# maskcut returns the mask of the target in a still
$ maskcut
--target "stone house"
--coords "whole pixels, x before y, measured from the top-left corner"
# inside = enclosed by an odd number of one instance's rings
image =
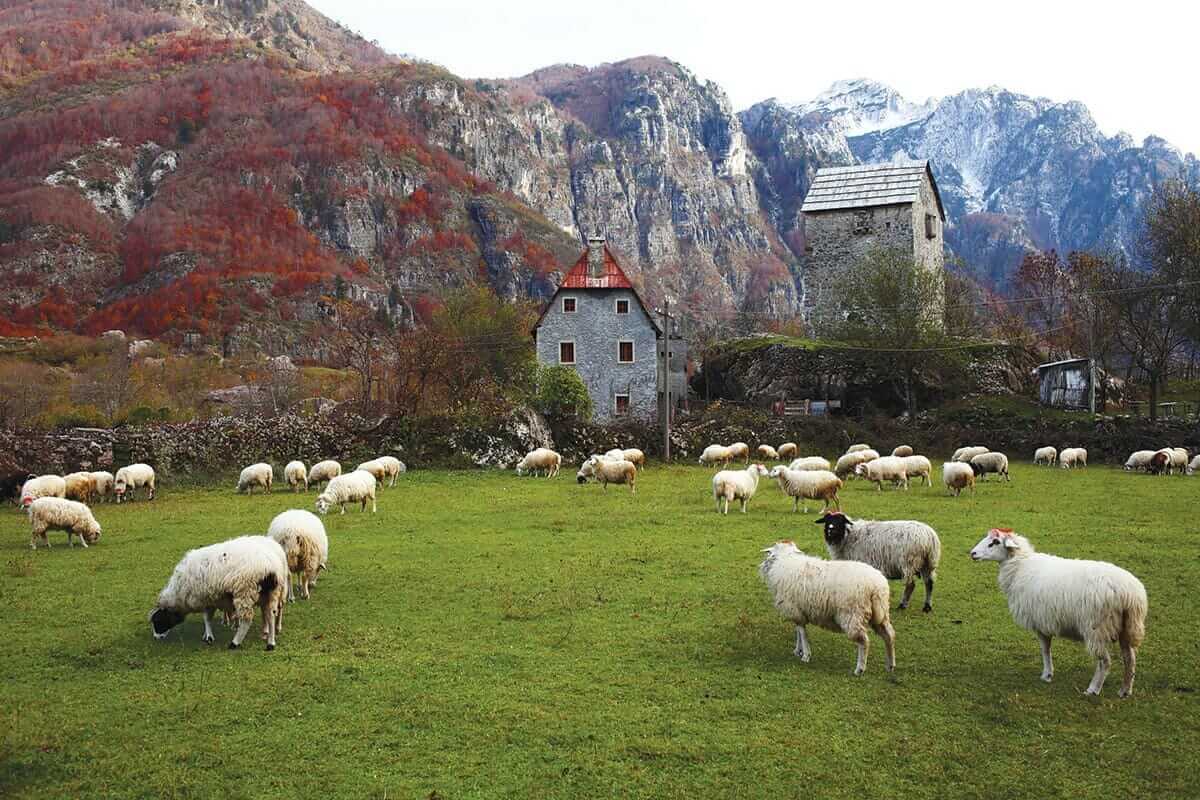
[[[821,168],[816,174],[801,207],[804,238],[803,274],[804,278],[803,304],[805,315],[811,319],[814,312],[832,311],[823,300],[839,273],[875,249],[898,249],[911,254],[914,261],[940,273],[944,265],[944,235],[945,213],[929,161],[907,164],[871,164]]]
[[[538,362],[547,365],[571,365],[579,373],[591,396],[595,421],[606,422],[622,416],[650,420],[658,414],[660,369],[658,364],[659,342],[663,331],[606,245],[604,238],[590,237],[586,250],[568,272],[534,328]]]

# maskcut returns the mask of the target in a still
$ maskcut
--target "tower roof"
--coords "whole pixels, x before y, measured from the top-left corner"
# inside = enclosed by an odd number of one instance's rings
[[[905,164],[867,164],[839,167],[828,167],[818,170],[806,195],[801,209],[803,213],[913,203],[919,200],[922,177],[928,176],[941,218],[945,219],[941,198],[928,161]]]

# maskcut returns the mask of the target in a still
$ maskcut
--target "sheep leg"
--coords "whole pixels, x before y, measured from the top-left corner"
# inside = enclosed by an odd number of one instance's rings
[[[899,610],[904,610],[908,607],[910,600],[915,588],[915,577],[911,575],[906,578],[905,586],[901,601],[899,605]]]
[[[1040,679],[1048,683],[1052,681],[1054,671],[1051,650],[1051,637],[1038,633],[1043,663],[1043,671]]]
[[[849,638],[857,644],[857,657],[856,666],[853,673],[856,676],[861,676],[865,671],[867,658],[869,651],[869,640],[865,631],[861,629],[857,629],[853,633],[849,634]]]
[[[934,585],[934,580],[932,572],[927,572],[922,576],[925,588],[925,598],[922,611],[928,613],[932,611],[931,597]]]
[[[1126,636],[1122,635],[1120,638],[1122,660],[1124,665],[1124,671],[1122,683],[1118,696],[1124,698],[1132,695],[1136,663],[1136,651],[1132,646],[1129,640]]]
[[[799,505],[799,497],[794,497],[793,508],[793,513],[797,512]]]
[[[739,498],[741,507],[741,513],[747,513],[747,504],[748,502],[746,498],[742,497],[743,498]]]
[[[1091,695],[1099,695],[1101,691],[1111,664],[1111,659],[1106,646],[1097,658],[1097,665],[1094,675],[1085,694]]]
[[[266,650],[275,650],[276,640],[277,618],[274,601],[275,593],[271,593],[263,597],[260,601],[260,606],[263,619],[264,637],[267,642]]]
[[[246,619],[239,620],[238,628],[233,637],[229,645],[229,649],[236,649],[240,647],[251,625],[251,620]]]
[[[202,637],[202,641],[207,644],[212,643],[215,639],[212,628],[212,620],[214,608],[210,607],[206,607],[203,612],[204,626],[204,633]]]
[[[345,504],[343,501],[340,505],[340,512],[343,516],[345,513]]]
[[[811,650],[804,626],[798,624],[796,627],[796,643],[794,651],[794,655],[799,658],[803,663],[808,663],[811,658]]]
[[[877,625],[873,625],[874,630],[882,638],[884,643],[886,656],[885,661],[885,669],[890,672],[895,670],[895,659],[894,630],[889,622],[884,622]]]
[[[376,499],[373,495],[371,498],[372,508],[372,513],[377,513],[377,508]],[[365,510],[365,500],[364,502],[364,512]]]

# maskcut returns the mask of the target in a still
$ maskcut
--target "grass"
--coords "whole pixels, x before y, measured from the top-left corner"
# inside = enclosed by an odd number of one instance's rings
[[[0,512],[0,675],[0,797],[30,797],[669,797],[941,797],[1192,796],[1199,762],[1196,530],[1194,480],[1130,475],[1102,466],[1069,473],[1017,464],[1012,485],[983,484],[974,497],[949,498],[938,487],[880,494],[857,482],[844,491],[845,508],[854,515],[924,519],[939,529],[945,549],[932,614],[894,612],[899,670],[889,677],[875,637],[866,675],[852,678],[854,647],[841,635],[812,629],[813,661],[805,666],[792,656],[793,628],[775,613],[756,572],[761,546],[792,537],[810,552],[822,552],[813,514],[796,516],[775,487],[764,484],[748,515],[716,516],[707,495],[710,473],[697,467],[650,468],[637,493],[494,473],[414,472],[381,496],[379,513],[327,517],[332,563],[309,601],[289,607],[278,650],[269,654],[253,635],[241,651],[200,642],[201,619],[193,615],[164,642],[153,641],[145,616],[183,550],[243,532],[262,531],[275,513],[314,496],[235,496],[229,487],[164,487],[157,501],[97,509],[106,533],[91,550],[67,549],[62,534],[52,534],[53,549],[29,553],[25,517],[12,509]],[[1055,683],[1041,684],[1037,639],[1010,621],[991,564],[972,564],[965,554],[988,527],[1015,526],[1046,552],[1115,561],[1142,577],[1152,602],[1134,699],[1118,701],[1119,660],[1100,699],[1081,695],[1094,668],[1080,644],[1058,642]]]

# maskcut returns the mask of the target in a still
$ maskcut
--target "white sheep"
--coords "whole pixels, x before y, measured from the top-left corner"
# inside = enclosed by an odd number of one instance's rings
[[[797,443],[792,442],[785,442],[778,447],[777,451],[779,459],[793,459],[797,457],[799,452]]]
[[[367,501],[370,500],[372,507],[372,513],[376,513],[376,477],[369,472],[361,470],[333,477],[316,499],[315,504],[317,511],[323,515],[336,505],[340,507],[340,513],[345,514],[346,503],[361,502],[361,511],[365,512]]]
[[[622,451],[623,460],[628,461],[638,467],[639,470],[644,469],[646,456],[643,451],[637,448],[627,448]]]
[[[78,535],[84,548],[101,538],[101,527],[85,503],[48,496],[35,499],[27,506],[31,525],[31,548],[36,550],[39,538],[49,549],[48,530],[62,530],[67,532],[69,546],[73,546],[72,535]]]
[[[795,470],[788,467],[776,466],[771,469],[768,475],[776,479],[782,491],[793,499],[793,514],[803,499],[823,500],[823,510],[831,507],[841,509],[838,493],[843,486],[843,481],[830,471],[806,470]],[[803,506],[804,513],[808,513],[806,502]]]
[[[876,451],[868,449],[842,455],[838,460],[833,470],[838,477],[844,478],[855,474],[856,466],[880,458]]]
[[[406,466],[396,458],[389,456],[382,456],[357,465],[356,470],[368,472],[376,478],[379,488],[383,489],[385,480],[389,481],[387,486],[394,486],[396,478],[399,474],[406,472]]]
[[[729,446],[729,448],[732,460],[742,459],[745,464],[749,465],[750,451],[748,444],[741,442],[735,442]]]
[[[516,472],[519,477],[528,473],[536,476],[539,471],[545,471],[547,479],[556,476],[560,469],[562,461],[561,455],[551,449],[539,447],[529,453],[520,460],[516,466]]]
[[[1059,460],[1060,468],[1065,469],[1070,469],[1076,467],[1087,467],[1087,450],[1083,448],[1065,448],[1059,455]]]
[[[95,471],[89,473],[92,484],[93,495],[98,499],[103,499],[112,495],[115,477],[111,472],[105,471]]]
[[[721,463],[723,464],[728,463],[732,460],[733,456],[730,448],[720,445],[713,445],[706,447],[699,458],[700,465],[707,465]]]
[[[1056,448],[1052,446],[1047,446],[1036,449],[1033,460],[1034,465],[1044,462],[1047,466],[1052,466],[1055,462],[1058,456],[1058,452]]]
[[[624,460],[624,453],[623,449],[617,448],[612,448],[604,453],[603,456],[609,460]]]
[[[730,501],[737,499],[740,503],[742,513],[746,513],[748,503],[756,492],[760,477],[769,474],[764,465],[755,463],[742,470],[724,470],[717,473],[712,480],[712,493],[719,513],[727,514]],[[724,500],[724,507],[722,510],[722,500]]]
[[[1190,462],[1186,469],[1186,475],[1193,475],[1198,470],[1200,470],[1200,455],[1196,455]]]
[[[870,565],[856,561],[829,561],[805,555],[791,541],[785,540],[763,550],[766,556],[758,568],[771,593],[776,609],[796,625],[796,643],[794,654],[806,663],[811,659],[811,651],[806,630],[808,624],[843,633],[857,645],[856,677],[864,672],[869,648],[868,626],[883,639],[886,651],[886,669],[891,672],[895,667],[895,634],[890,622],[890,590],[885,576]]]
[[[1184,475],[1188,464],[1189,454],[1185,448],[1172,447],[1174,448],[1165,448],[1171,457],[1171,468],[1173,472],[1177,471],[1180,475]]]
[[[384,464],[386,472],[386,476],[389,480],[389,487],[394,486],[398,476],[407,472],[407,467],[404,462],[393,456],[384,455],[386,456],[380,456],[377,460]]]
[[[912,456],[914,453],[914,449],[908,445],[902,445],[895,447],[891,454],[893,456],[902,458]]]
[[[978,455],[990,452],[989,448],[981,446],[968,446],[956,450],[950,461],[960,461],[969,464],[972,458]]]
[[[286,464],[284,470],[284,477],[286,482],[293,490],[293,492],[299,492],[303,486],[303,491],[307,492],[309,483],[307,471],[305,464],[299,460],[293,460]]]
[[[856,475],[876,484],[877,491],[882,491],[882,482],[887,481],[892,483],[898,488],[903,487],[906,491],[909,487],[907,468],[904,459],[892,456],[887,456],[859,464],[855,469]]]
[[[872,449],[870,445],[862,443],[857,443],[849,446],[846,451],[846,454],[865,451]]]
[[[82,471],[68,474],[64,476],[65,490],[65,498],[86,503],[90,501],[93,490],[93,484],[90,472]]]
[[[1111,664],[1107,643],[1119,641],[1124,665],[1124,677],[1119,697],[1132,695],[1137,651],[1144,638],[1148,601],[1144,585],[1128,571],[1106,562],[1062,558],[1037,552],[1027,539],[1007,529],[993,529],[969,552],[973,561],[990,560],[1000,562],[998,583],[1007,600],[1011,615],[1017,624],[1036,633],[1039,639],[1043,661],[1042,681],[1051,682],[1053,675],[1051,640],[1056,636],[1082,641],[1098,664],[1086,694],[1099,695]]]
[[[957,498],[963,489],[969,488],[973,494],[975,490],[975,474],[970,465],[959,461],[943,462],[942,475],[944,484]]]
[[[270,464],[261,462],[246,467],[241,471],[237,485],[237,492],[245,491],[252,496],[255,486],[264,488],[267,493],[271,493],[273,481],[273,469]]]
[[[618,460],[593,456],[583,463],[577,474],[577,482],[581,484],[586,483],[589,478],[595,478],[602,486],[606,492],[608,484],[628,484],[631,493],[636,493],[636,484],[637,468],[633,463],[622,459]]]
[[[65,498],[66,490],[66,483],[63,477],[55,475],[44,475],[30,478],[23,484],[21,491],[21,505],[27,507],[35,500],[42,497],[50,497]]]
[[[1125,471],[1140,470],[1144,470],[1149,468],[1151,460],[1157,451],[1150,450],[1140,450],[1131,453],[1124,465]]]
[[[1009,472],[1009,464],[1007,456],[1001,452],[989,452],[973,456],[969,463],[977,478],[986,479],[986,474],[995,473],[1008,481],[1012,481]]]
[[[914,591],[916,578],[921,577],[925,587],[924,613],[932,610],[931,599],[937,567],[940,561],[941,543],[936,531],[928,525],[919,521],[901,520],[876,521],[851,518],[839,512],[827,513],[815,523],[824,525],[824,538],[830,557],[835,560],[851,560],[864,562],[876,568],[889,580],[905,580],[905,587],[899,609],[906,609]]]
[[[908,479],[910,480],[916,477],[924,478],[926,487],[932,485],[931,477],[932,465],[928,458],[922,455],[911,455],[900,458],[904,464]]]
[[[119,468],[114,478],[114,492],[118,503],[122,502],[128,494],[131,499],[134,491],[138,488],[146,487],[147,491],[147,500],[153,500],[155,496],[156,475],[152,467],[142,462]]]
[[[319,572],[327,568],[329,545],[325,528],[319,517],[304,509],[292,509],[279,513],[270,524],[266,535],[280,544],[284,550],[289,571],[300,585],[303,598],[309,599],[311,586],[315,584]],[[295,589],[293,581],[289,578],[288,589],[288,601],[295,601]]]
[[[308,484],[316,486],[319,490],[321,482],[327,482],[333,478],[342,474],[342,468],[339,462],[332,460],[323,460],[313,465],[308,474]]]
[[[779,453],[771,445],[765,444],[760,444],[756,450],[758,457],[764,460],[771,460],[776,461],[780,459]]]
[[[178,563],[149,616],[154,638],[161,640],[190,613],[204,612],[204,643],[213,643],[212,617],[216,610],[222,610],[228,619],[238,620],[238,627],[229,646],[231,650],[240,647],[253,620],[256,607],[261,609],[266,650],[275,650],[277,630],[282,626],[283,609],[289,576],[286,556],[279,543],[266,536],[244,536],[188,551]]]
[[[831,471],[831,466],[828,460],[819,456],[808,456],[794,459],[788,466],[789,469],[795,470]]]

